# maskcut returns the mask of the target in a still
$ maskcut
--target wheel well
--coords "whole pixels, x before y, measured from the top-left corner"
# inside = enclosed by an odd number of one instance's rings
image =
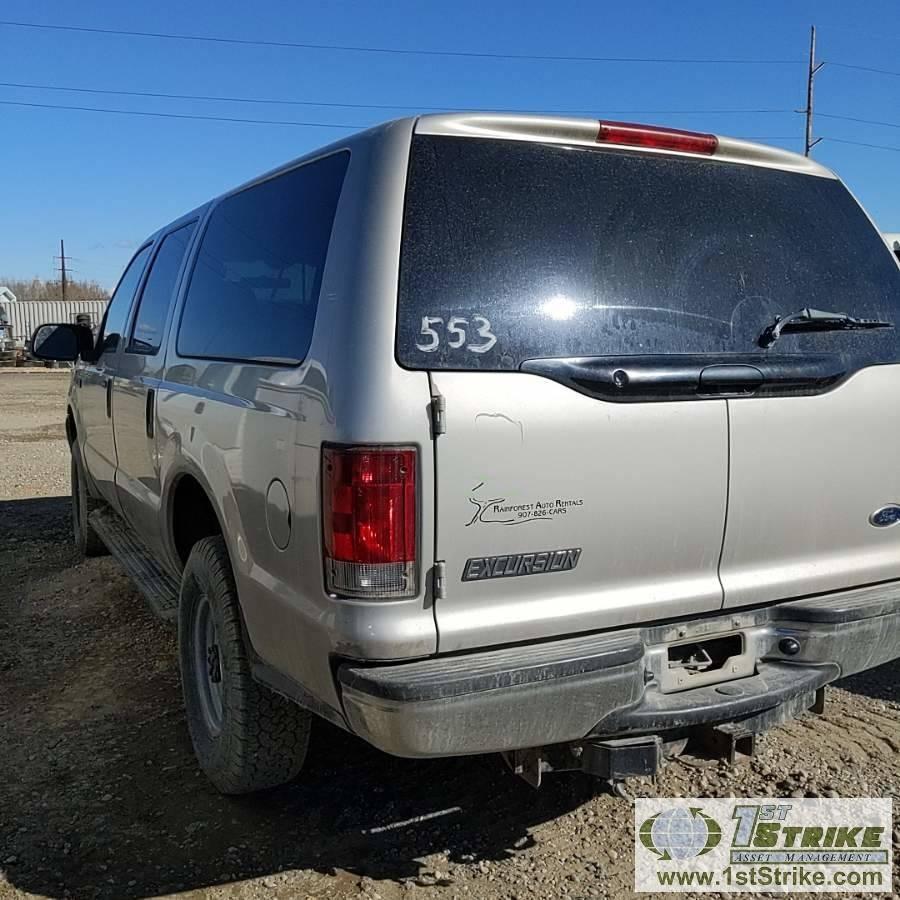
[[[76,442],[77,436],[77,431],[72,410],[68,407],[67,412],[65,426],[65,431],[69,445],[71,446]]]
[[[202,538],[221,534],[221,527],[214,508],[205,490],[197,480],[190,475],[184,475],[177,483],[173,500],[171,521],[173,544],[183,565],[186,562],[195,543]]]

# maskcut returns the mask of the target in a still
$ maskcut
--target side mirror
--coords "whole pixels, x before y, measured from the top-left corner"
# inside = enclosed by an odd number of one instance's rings
[[[32,337],[31,354],[38,359],[75,362],[80,356],[90,358],[93,348],[93,339],[90,329],[83,326],[65,323],[40,325],[35,331]]]

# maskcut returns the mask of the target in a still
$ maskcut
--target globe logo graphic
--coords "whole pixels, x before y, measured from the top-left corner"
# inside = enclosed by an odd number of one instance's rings
[[[685,808],[677,807],[657,814],[647,819],[640,827],[639,836],[642,844],[664,860],[686,861],[707,853],[717,846],[722,836],[721,828],[717,822],[698,807]]]

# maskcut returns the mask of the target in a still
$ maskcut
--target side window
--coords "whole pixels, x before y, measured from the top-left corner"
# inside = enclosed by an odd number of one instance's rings
[[[214,210],[202,239],[184,305],[177,346],[181,356],[296,364],[304,359],[311,339],[324,267],[338,200],[349,161],[349,152],[341,152],[305,165],[224,199]]]
[[[134,256],[123,274],[107,307],[98,343],[100,353],[113,352],[118,348],[135,292],[149,256],[152,245],[147,245]]]
[[[127,352],[154,355],[159,351],[167,316],[181,265],[196,224],[192,222],[165,236],[152,264],[140,298],[137,314]]]

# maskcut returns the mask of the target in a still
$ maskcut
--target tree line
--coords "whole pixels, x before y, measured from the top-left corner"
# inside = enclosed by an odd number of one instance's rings
[[[62,286],[59,280],[46,280],[36,277],[29,280],[0,277],[0,286],[6,286],[14,293],[19,301],[49,301],[62,300]],[[110,295],[108,290],[95,280],[67,279],[66,298],[70,300],[108,300]]]

